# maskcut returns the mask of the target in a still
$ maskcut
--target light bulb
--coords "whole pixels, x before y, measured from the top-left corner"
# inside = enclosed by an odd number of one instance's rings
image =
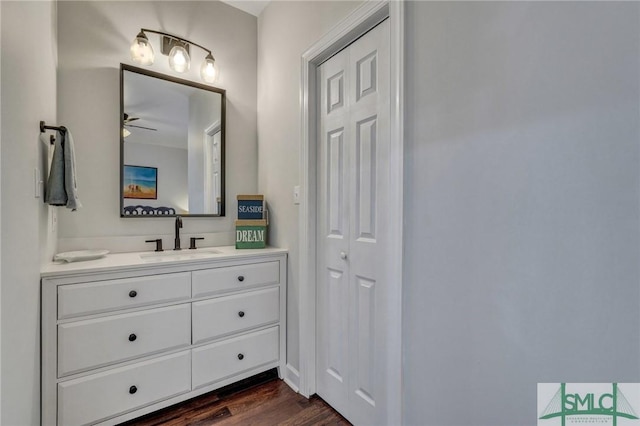
[[[205,59],[200,69],[201,77],[205,82],[212,83],[216,82],[218,77],[218,69],[214,58],[210,52]]]
[[[124,138],[128,137],[131,133],[128,129],[124,128],[122,128],[122,132],[123,138]]]
[[[142,65],[149,65],[153,64],[154,60],[154,53],[150,43],[148,39],[145,34],[141,31],[136,37],[132,43],[130,48],[130,52],[132,60],[141,64]]]
[[[190,58],[188,53],[184,47],[180,45],[175,45],[171,50],[169,54],[169,62],[170,68],[177,72],[181,73],[190,70]]]

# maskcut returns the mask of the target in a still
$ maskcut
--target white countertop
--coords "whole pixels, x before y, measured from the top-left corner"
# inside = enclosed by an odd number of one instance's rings
[[[214,260],[237,259],[262,255],[287,253],[286,249],[268,247],[263,249],[237,249],[233,246],[223,246],[219,247],[206,247],[194,250],[184,249],[180,251],[167,250],[158,254],[154,251],[121,253],[109,253],[105,257],[98,259],[68,263],[63,261],[52,262],[45,265],[41,268],[41,277],[49,277],[120,270],[124,268],[147,267],[155,265],[172,265],[204,263]],[[206,253],[211,250],[219,251],[219,253]]]

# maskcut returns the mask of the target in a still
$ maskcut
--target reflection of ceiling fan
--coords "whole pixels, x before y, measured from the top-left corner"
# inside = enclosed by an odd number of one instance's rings
[[[157,129],[148,127],[131,124],[130,123],[134,121],[139,120],[139,117],[130,117],[128,113],[124,113],[123,122],[124,126],[127,127],[133,127],[147,130],[156,131],[157,131]],[[123,129],[123,132],[126,133],[125,131],[127,129]]]

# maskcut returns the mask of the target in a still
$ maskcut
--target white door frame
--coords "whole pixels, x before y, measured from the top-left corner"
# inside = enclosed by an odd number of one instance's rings
[[[403,190],[403,124],[404,42],[404,2],[400,0],[385,1],[369,0],[354,11],[302,55],[301,98],[301,117],[300,172],[302,193],[299,219],[300,281],[299,285],[300,345],[300,393],[308,397],[316,392],[316,224],[317,217],[316,198],[316,163],[317,159],[316,142],[317,137],[316,118],[316,70],[321,63],[345,47],[386,18],[390,18],[390,154],[388,160],[392,171],[389,183],[389,206],[393,206],[395,220],[384,225],[390,228],[389,254],[387,258],[390,263],[390,275],[384,278],[391,290],[385,295],[390,298],[388,315],[387,342],[386,394],[382,398],[386,401],[388,412],[387,424],[401,424],[402,400],[402,366],[401,347],[402,326]]]

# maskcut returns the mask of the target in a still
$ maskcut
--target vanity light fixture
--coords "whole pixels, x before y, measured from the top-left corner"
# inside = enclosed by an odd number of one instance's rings
[[[154,52],[150,43],[147,37],[142,30],[134,40],[130,48],[131,58],[142,65],[149,65],[153,64],[154,60]]]
[[[215,60],[210,52],[205,59],[201,67],[200,73],[203,80],[207,82],[212,83],[216,81],[218,76],[218,70],[215,64]]]
[[[176,45],[170,50],[169,56],[169,62],[170,68],[177,72],[181,73],[190,70],[190,57],[188,52],[184,46]]]
[[[154,51],[147,37],[146,33],[153,33],[161,36],[161,52],[169,57],[169,65],[172,70],[181,73],[188,71],[190,67],[191,58],[190,53],[190,47],[195,46],[205,51],[207,54],[200,69],[201,78],[208,83],[213,83],[217,81],[218,75],[218,69],[214,58],[210,50],[198,44],[183,38],[163,32],[142,28],[132,43],[130,50],[132,60],[142,65],[152,65],[154,61]]]

